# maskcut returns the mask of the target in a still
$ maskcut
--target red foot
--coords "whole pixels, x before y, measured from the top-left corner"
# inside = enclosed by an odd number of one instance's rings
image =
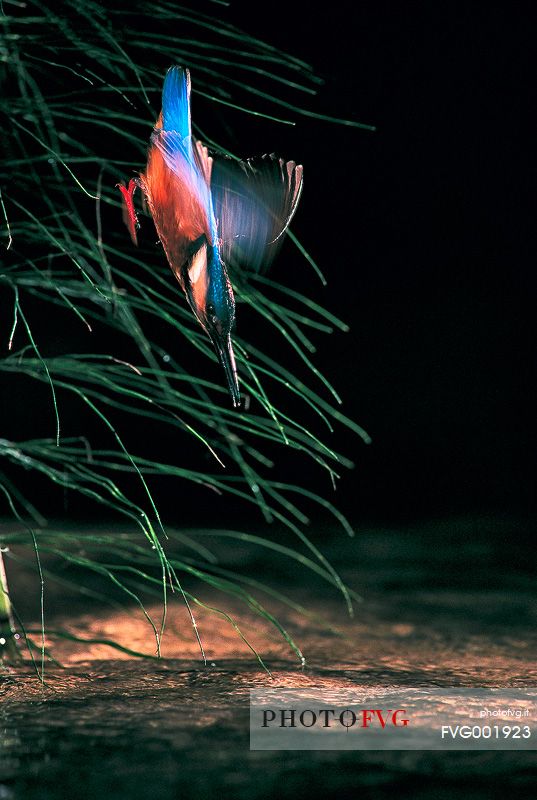
[[[123,220],[128,228],[133,242],[137,246],[137,230],[140,226],[138,220],[133,201],[133,196],[138,184],[138,180],[134,178],[129,181],[128,188],[122,183],[115,184],[121,190],[123,201]]]

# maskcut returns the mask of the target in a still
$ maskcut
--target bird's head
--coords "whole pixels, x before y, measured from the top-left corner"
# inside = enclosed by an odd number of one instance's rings
[[[205,243],[196,253],[191,262],[186,294],[190,304],[199,322],[210,338],[225,373],[234,408],[240,406],[240,392],[231,335],[235,319],[235,305],[233,291],[224,265],[220,258],[217,247],[209,246]]]
[[[231,337],[231,333],[234,323],[234,305],[233,294],[224,291],[223,296],[209,293],[203,313],[203,319],[202,324],[210,338],[226,375],[227,383],[234,407],[238,407],[240,403],[240,393],[233,347]]]

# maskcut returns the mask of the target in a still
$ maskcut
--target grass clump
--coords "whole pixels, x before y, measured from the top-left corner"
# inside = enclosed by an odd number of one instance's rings
[[[326,443],[324,435],[340,424],[367,441],[366,432],[340,412],[338,394],[314,365],[311,331],[329,333],[347,326],[311,298],[264,276],[235,276],[234,288],[240,311],[257,321],[235,338],[240,382],[251,403],[248,412],[231,410],[212,348],[185,305],[161,252],[148,233],[134,250],[122,226],[117,181],[144,163],[147,140],[159,108],[162,77],[168,65],[179,62],[193,71],[195,102],[291,124],[300,114],[324,118],[307,105],[320,82],[307,64],[198,9],[170,2],[134,0],[127,13],[112,4],[4,0],[0,17],[0,65],[4,86],[0,102],[6,156],[0,166],[1,261],[0,290],[12,321],[4,327],[0,367],[6,394],[17,379],[46,388],[48,408],[43,414],[43,435],[29,439],[13,435],[9,414],[3,415],[0,443],[1,488],[6,510],[18,524],[2,532],[0,543],[16,559],[17,546],[32,542],[40,588],[55,577],[44,572],[39,553],[46,553],[107,578],[143,610],[142,592],[159,592],[164,612],[159,622],[149,619],[159,655],[169,591],[177,592],[187,606],[195,634],[199,637],[192,608],[204,602],[186,589],[191,576],[241,600],[276,626],[299,659],[303,659],[297,644],[255,596],[262,584],[251,577],[248,586],[210,561],[195,535],[171,537],[160,515],[153,487],[162,479],[177,480],[187,504],[189,483],[257,507],[265,519],[285,526],[300,544],[286,553],[342,590],[350,611],[351,594],[303,529],[308,520],[300,501],[318,503],[351,532],[348,523],[331,503],[304,487],[274,479],[274,459],[298,456],[325,470],[332,483],[350,462]],[[25,475],[36,475],[127,520],[139,533],[122,537],[100,534],[84,541],[85,557],[77,556],[78,532],[47,525],[36,498],[27,495]],[[159,450],[129,435],[134,416],[176,443],[174,459],[164,460]],[[292,232],[288,258],[306,259],[322,279],[322,273]],[[271,329],[278,358],[257,343],[257,326]],[[229,151],[199,128],[195,133],[214,149]],[[5,621],[10,612],[5,583],[0,609]],[[41,677],[45,659],[43,610],[41,629]],[[197,551],[198,558],[184,557],[185,548]],[[325,119],[364,128],[353,121]]]

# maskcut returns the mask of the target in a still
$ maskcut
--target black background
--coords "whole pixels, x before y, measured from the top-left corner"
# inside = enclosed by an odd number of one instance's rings
[[[317,97],[303,101],[312,110],[378,126],[375,134],[282,111],[298,122],[294,129],[232,111],[218,111],[213,134],[243,156],[274,150],[304,163],[306,188],[293,226],[329,278],[325,290],[305,263],[299,268],[288,244],[274,267],[274,277],[314,297],[351,324],[351,333],[317,337],[317,362],[344,398],[343,410],[367,429],[374,442],[369,447],[340,430],[331,441],[353,459],[356,468],[342,477],[335,500],[354,519],[407,520],[463,513],[501,513],[528,516],[535,512],[534,364],[535,264],[532,245],[535,216],[533,33],[532,19],[508,4],[459,4],[375,2],[331,3],[321,10],[299,2],[277,0],[269,5],[235,1],[228,9],[207,2],[206,12],[218,13],[253,34],[310,62],[325,81]],[[330,495],[331,488],[319,471],[295,462],[278,466],[280,475]],[[171,522],[183,519],[189,510],[175,503],[177,488],[170,484],[157,491]],[[34,393],[21,390],[14,397],[29,434],[36,414]],[[223,501],[205,509],[204,516],[227,514],[232,508]],[[126,439],[134,442],[140,425],[136,421]],[[268,339],[260,343],[268,349],[280,346]],[[239,333],[248,337],[246,315]],[[208,110],[197,100],[201,119]],[[170,456],[162,442],[162,458]]]
[[[534,66],[532,38],[535,16],[507,4],[462,4],[371,2],[326,4],[324,11],[282,1],[252,20],[246,13],[242,24],[312,62],[326,82],[317,101],[322,110],[378,126],[375,134],[302,120],[298,125],[305,176],[303,203],[297,222],[329,278],[326,302],[351,324],[351,332],[320,343],[320,363],[343,393],[345,409],[372,434],[372,446],[352,448],[356,471],[341,482],[340,501],[359,515],[399,519],[460,513],[504,512],[527,515],[535,511],[534,363],[535,263],[533,253],[535,164],[529,143],[536,130],[529,83]]]

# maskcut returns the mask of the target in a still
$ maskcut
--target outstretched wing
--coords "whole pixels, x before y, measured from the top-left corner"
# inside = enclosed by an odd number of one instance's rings
[[[283,240],[285,232],[296,210],[302,189],[303,167],[292,161],[287,162],[273,154],[241,162],[222,157],[214,158],[212,166],[211,191],[222,257],[226,264],[259,272],[267,269],[277,252]]]

